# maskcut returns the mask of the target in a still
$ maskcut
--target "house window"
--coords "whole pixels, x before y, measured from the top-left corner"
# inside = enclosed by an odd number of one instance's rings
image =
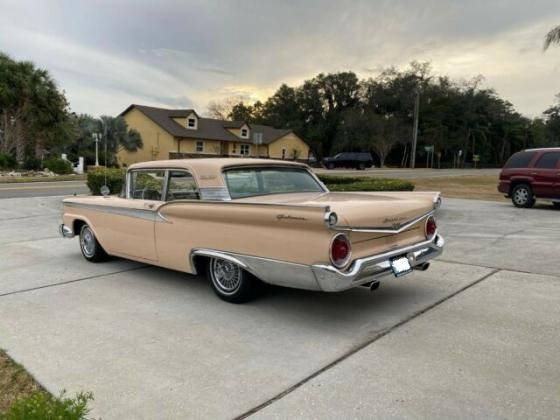
[[[196,118],[192,117],[189,117],[187,120],[187,128],[194,129],[198,128],[197,127],[197,123]]]
[[[237,145],[234,143],[233,142],[232,149],[232,154],[236,154],[237,152]]]
[[[282,159],[285,159],[286,157],[286,149],[282,149]]]
[[[242,130],[241,128],[241,137],[244,138],[248,138],[248,135],[249,133],[247,128],[243,128]]]
[[[202,141],[197,141],[196,144],[196,152],[199,153],[200,153],[204,151],[204,142]]]
[[[246,156],[250,154],[250,145],[248,144],[241,144],[240,147],[240,154]]]

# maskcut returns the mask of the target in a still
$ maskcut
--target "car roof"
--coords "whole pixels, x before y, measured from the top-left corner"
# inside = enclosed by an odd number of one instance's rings
[[[291,161],[266,159],[250,158],[195,158],[193,159],[182,159],[162,160],[142,162],[130,165],[128,169],[173,168],[181,168],[199,170],[213,170],[218,172],[227,167],[238,166],[263,166],[274,165],[308,167],[305,164]]]
[[[548,148],[539,148],[525,149],[524,152],[534,152],[547,151],[560,152],[560,147],[552,147]]]

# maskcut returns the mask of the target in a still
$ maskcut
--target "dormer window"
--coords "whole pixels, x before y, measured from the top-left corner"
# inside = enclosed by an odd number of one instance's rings
[[[197,118],[194,114],[190,114],[187,118],[186,124],[186,128],[189,129],[196,130],[197,128],[198,119]]]
[[[240,137],[243,138],[249,138],[249,129],[245,127],[241,129],[240,133]]]

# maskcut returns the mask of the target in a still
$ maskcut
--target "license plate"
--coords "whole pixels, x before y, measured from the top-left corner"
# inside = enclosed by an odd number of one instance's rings
[[[391,261],[391,267],[394,275],[397,277],[405,275],[411,272],[412,268],[408,259],[409,258],[403,257],[399,257],[401,258],[396,258],[392,260]]]

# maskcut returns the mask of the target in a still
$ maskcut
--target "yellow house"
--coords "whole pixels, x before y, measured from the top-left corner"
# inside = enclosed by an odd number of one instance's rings
[[[117,160],[120,166],[125,167],[133,163],[152,160],[200,157],[252,157],[308,161],[310,154],[310,147],[290,129],[277,129],[269,126],[250,124],[240,121],[226,121],[201,117],[192,109],[171,110],[132,104],[120,114],[124,119],[130,128],[137,130],[141,135],[143,147],[133,152],[121,150],[117,153]]]

